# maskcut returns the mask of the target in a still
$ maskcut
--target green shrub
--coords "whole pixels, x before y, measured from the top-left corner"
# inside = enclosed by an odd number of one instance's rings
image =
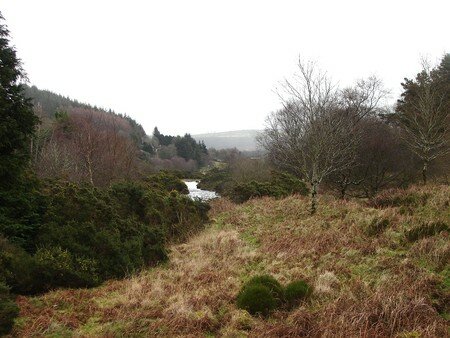
[[[226,190],[232,185],[233,181],[229,168],[213,168],[206,173],[201,179],[197,186],[201,189],[207,190],[214,191],[220,194],[220,195],[224,195]]]
[[[14,293],[28,293],[33,289],[33,285],[36,281],[35,275],[36,267],[32,256],[24,250],[16,245],[10,243],[7,239],[0,237],[0,282],[3,282],[10,287]]]
[[[302,280],[298,280],[290,283],[286,286],[285,291],[285,298],[288,304],[292,305],[305,298],[312,292],[312,288],[306,282]]]
[[[254,285],[262,285],[268,288],[278,305],[284,300],[284,290],[281,284],[273,277],[269,275],[259,275],[261,276],[256,276],[252,278],[244,284],[243,288]]]
[[[283,196],[285,196],[293,194],[297,194],[305,196],[308,195],[309,191],[305,183],[296,177],[290,174],[284,172],[274,171],[271,174],[271,181],[272,185],[281,188],[283,192]]]
[[[411,242],[416,241],[422,238],[429,237],[437,234],[443,231],[449,231],[449,227],[446,223],[441,221],[433,222],[424,223],[420,225],[413,228],[406,232],[406,236],[407,240]]]
[[[294,194],[306,195],[308,192],[305,183],[291,175],[286,173],[272,172],[270,181],[266,182],[262,182],[252,181],[244,183],[236,184],[226,193],[235,203],[242,203],[252,198],[265,196],[269,196],[277,198],[285,197]]]
[[[31,253],[34,249],[34,242],[42,223],[41,217],[44,212],[46,204],[45,198],[41,194],[39,190],[41,188],[39,183],[35,178],[28,175],[22,175],[21,180],[17,181],[11,186],[7,188],[0,188],[0,235],[8,239],[10,242],[19,246]]]
[[[157,173],[149,176],[145,180],[149,188],[151,188],[165,191],[170,192],[175,190],[183,194],[188,194],[189,191],[186,185],[175,173],[171,173],[166,171],[161,171]]]
[[[9,289],[4,283],[0,282],[0,335],[8,334],[12,328],[14,324],[14,320],[19,314],[19,309],[9,292]]]
[[[277,307],[277,302],[273,295],[271,291],[268,287],[261,284],[255,284],[253,285],[249,285],[243,288],[240,292],[237,297],[237,304],[238,308],[243,309],[247,311],[253,315],[261,315],[266,316]]]
[[[170,241],[178,241],[203,228],[209,207],[206,203],[195,201],[170,188],[172,179],[162,172],[158,183],[152,187],[145,183],[131,182],[118,183],[106,189],[64,182],[47,182],[40,185],[39,197],[45,201],[39,215],[39,225],[28,234],[25,227],[17,227],[15,234],[25,234],[23,242],[18,235],[6,237],[13,233],[0,228],[0,277],[11,287],[13,292],[21,294],[32,294],[44,292],[52,288],[63,287],[89,287],[111,278],[121,278],[144,267],[154,265],[167,259],[166,243]]]
[[[35,262],[35,289],[40,290],[48,290],[54,287],[91,287],[99,284],[100,278],[98,271],[98,264],[94,259],[75,257],[70,252],[59,247],[49,247],[47,248],[40,248],[33,257]]]

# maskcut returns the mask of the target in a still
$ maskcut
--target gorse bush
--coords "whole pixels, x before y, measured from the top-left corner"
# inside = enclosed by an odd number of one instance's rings
[[[272,171],[268,179],[263,181],[251,180],[235,180],[229,168],[227,167],[221,169],[215,168],[206,173],[198,185],[198,188],[216,191],[221,195],[229,198],[236,203],[242,203],[252,198],[267,196],[278,198],[286,197],[293,194],[308,195],[308,190],[305,183],[292,175],[285,173],[276,171]]]
[[[295,304],[309,295],[312,291],[312,287],[308,285],[305,281],[301,280],[300,280],[289,283],[286,287],[285,290],[285,297],[286,301],[289,305],[293,305]]]
[[[270,181],[264,182],[251,181],[247,183],[236,184],[230,189],[229,195],[232,200],[237,203],[242,203],[252,198],[265,196],[269,196],[277,198],[285,197],[294,194],[307,195],[308,190],[304,182],[287,173],[276,172],[272,172]]]
[[[285,304],[289,306],[293,306],[303,299],[310,295],[312,291],[312,287],[302,280],[291,282],[285,288],[273,277],[269,275],[262,275],[253,277],[243,285],[237,297],[236,301],[237,307],[243,309],[254,315],[267,315],[274,310]]]
[[[174,190],[180,193],[184,194],[188,194],[189,190],[184,182],[180,180],[180,174],[165,171],[161,171],[157,173],[149,176],[145,180],[149,188],[153,188],[159,190],[164,190],[170,192]]]
[[[225,195],[225,191],[229,189],[233,183],[232,175],[228,168],[214,168],[210,170],[203,176],[197,186],[201,189],[214,191],[222,195]]]
[[[40,213],[33,231],[27,231],[27,224],[17,224],[14,231],[1,231],[6,238],[0,239],[0,272],[13,292],[23,294],[39,293],[57,287],[88,287],[96,285],[109,278],[121,278],[146,266],[152,266],[167,259],[166,242],[179,241],[202,228],[207,218],[208,204],[192,200],[172,188],[175,184],[173,179],[162,173],[152,187],[149,183],[125,182],[116,184],[107,189],[64,182],[50,182],[44,183],[30,193],[38,194],[40,201]]]
[[[4,283],[0,282],[0,335],[7,334],[12,328],[14,324],[14,320],[19,314],[19,309],[10,293],[9,294],[9,289]]]

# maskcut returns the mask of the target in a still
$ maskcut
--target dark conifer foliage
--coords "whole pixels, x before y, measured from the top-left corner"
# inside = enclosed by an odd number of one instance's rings
[[[153,136],[157,141],[160,146],[166,147],[172,145],[174,145],[176,149],[176,155],[186,160],[195,160],[199,166],[206,164],[206,156],[208,155],[208,151],[203,141],[197,142],[191,135],[187,133],[183,136],[173,136],[161,134],[157,127],[155,127],[153,132]]]
[[[14,47],[10,45],[9,36],[9,32],[0,13],[0,180],[2,188],[21,172],[27,163],[28,156],[28,143],[38,121],[32,110],[32,106],[30,101],[25,98],[22,81],[26,78],[20,62],[16,54]]]
[[[425,62],[421,71],[414,79],[406,79],[402,85],[404,91],[398,101],[396,109],[395,119],[404,131],[403,137],[411,151],[415,153],[422,163],[422,177],[423,183],[427,182],[429,166],[438,159],[448,154],[450,150],[449,146],[450,116],[449,112],[450,108],[450,54],[446,54],[442,59],[440,65],[434,68],[429,67]]]

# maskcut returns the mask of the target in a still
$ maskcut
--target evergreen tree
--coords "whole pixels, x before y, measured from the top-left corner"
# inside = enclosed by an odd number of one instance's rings
[[[409,147],[418,157],[422,162],[422,178],[424,183],[427,183],[428,167],[435,159],[449,153],[450,109],[450,54],[446,54],[443,58],[439,66],[432,69],[425,65],[420,73],[413,79],[406,79],[402,86],[404,90],[398,103],[396,109],[396,118],[404,132],[404,138]]]
[[[28,249],[39,225],[39,211],[40,205],[39,196],[34,193],[36,182],[24,173],[28,164],[30,140],[38,120],[34,114],[29,100],[25,98],[23,85],[21,83],[25,77],[20,61],[17,57],[15,49],[9,44],[9,31],[3,23],[3,18],[0,12],[0,237],[3,236],[17,243]]]
[[[20,61],[17,57],[15,49],[9,44],[9,32],[6,26],[2,23],[3,17],[0,12],[0,188],[3,190],[5,185],[13,183],[14,179],[20,174],[28,162],[28,151],[30,138],[34,131],[38,120],[32,110],[32,106],[29,100],[25,98],[23,85],[19,82],[25,78]]]

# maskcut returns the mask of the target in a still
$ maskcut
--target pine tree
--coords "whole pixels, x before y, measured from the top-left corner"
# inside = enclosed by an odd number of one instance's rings
[[[21,83],[25,78],[20,61],[17,57],[15,49],[10,45],[9,38],[9,32],[7,28],[3,23],[3,17],[0,12],[0,186],[13,183],[14,179],[18,177],[28,162],[29,142],[30,138],[34,131],[38,121],[33,112],[31,103],[24,95],[24,89]]]
[[[425,64],[421,72],[413,79],[406,79],[402,86],[404,90],[398,103],[396,109],[396,118],[404,132],[404,139],[409,147],[418,157],[422,162],[422,177],[423,183],[427,183],[428,169],[429,165],[437,158],[443,156],[449,152],[450,110],[450,55],[446,54],[443,58],[439,66],[431,69]]]

